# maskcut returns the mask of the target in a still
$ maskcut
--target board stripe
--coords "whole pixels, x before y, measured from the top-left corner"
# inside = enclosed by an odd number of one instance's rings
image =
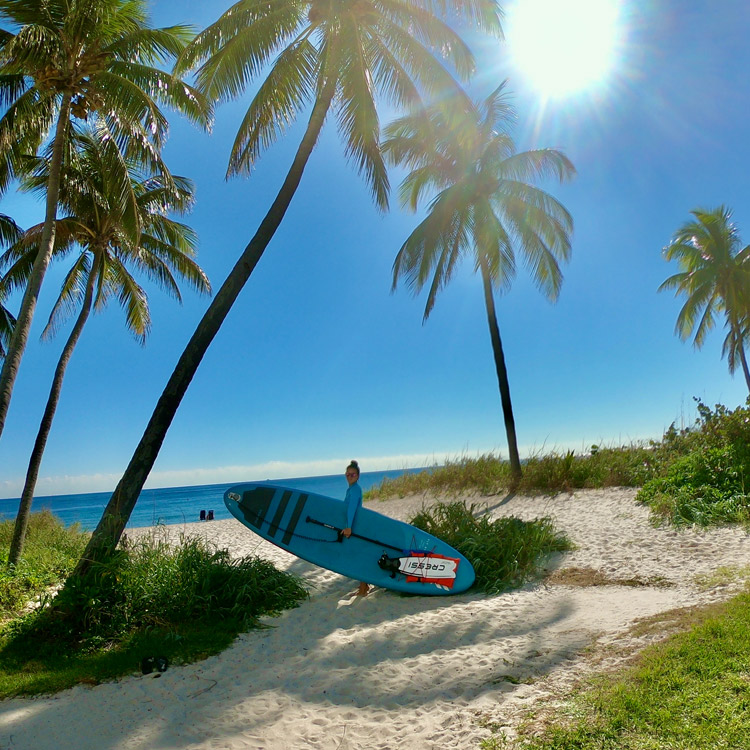
[[[288,490],[283,493],[280,501],[275,513],[269,529],[269,535],[274,538],[278,530],[283,516],[285,512],[292,494],[292,492]]]
[[[243,497],[239,505],[247,522],[260,530],[263,521],[275,494],[275,488],[271,487],[258,487],[256,489],[243,493]]]
[[[292,538],[295,529],[300,517],[302,514],[305,504],[308,498],[307,493],[299,496],[289,523],[285,531],[285,533],[282,539],[282,543],[288,544]]]

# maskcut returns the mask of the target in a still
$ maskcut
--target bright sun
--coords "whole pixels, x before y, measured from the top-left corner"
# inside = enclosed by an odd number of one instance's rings
[[[509,9],[506,27],[506,37],[514,64],[536,89],[545,97],[560,98],[591,87],[604,79],[614,65],[618,43],[619,0],[517,0],[513,8]]]

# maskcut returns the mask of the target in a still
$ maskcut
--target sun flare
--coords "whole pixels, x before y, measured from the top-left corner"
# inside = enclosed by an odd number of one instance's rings
[[[539,93],[549,98],[561,98],[589,88],[603,81],[614,66],[617,55],[620,13],[620,0],[518,0],[513,8],[509,10],[506,35],[514,65]]]

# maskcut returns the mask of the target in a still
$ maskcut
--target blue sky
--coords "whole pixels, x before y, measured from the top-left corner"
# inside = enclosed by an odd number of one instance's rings
[[[750,107],[750,7],[745,0],[643,1],[619,2],[617,57],[605,80],[565,97],[546,99],[511,55],[511,26],[506,42],[473,40],[480,70],[470,90],[478,98],[507,77],[520,116],[515,138],[521,147],[560,147],[579,172],[571,184],[546,186],[572,213],[575,223],[572,255],[558,303],[550,304],[529,281],[521,265],[512,290],[497,300],[499,325],[505,347],[521,453],[658,438],[671,422],[686,423],[695,417],[693,397],[734,407],[748,396],[741,374],[731,377],[720,355],[724,332],[719,328],[699,352],[672,333],[680,301],[656,289],[676,269],[663,260],[661,250],[694,207],[730,206],[745,242],[750,242],[748,111]],[[365,470],[411,467],[488,451],[508,453],[479,279],[468,263],[440,296],[429,320],[422,326],[423,298],[414,299],[404,287],[390,294],[392,261],[419,217],[399,209],[395,189],[390,214],[377,213],[360,178],[346,162],[333,127],[327,127],[284,222],[206,356],[172,426],[147,486],[172,486],[335,473],[354,457]],[[38,495],[113,489],[128,461],[167,379],[208,302],[186,290],[182,306],[149,288],[154,328],[145,348],[127,335],[117,305],[91,320],[71,363],[38,483]],[[300,126],[266,153],[249,179],[223,179],[229,148],[247,99],[220,107],[211,137],[174,117],[166,157],[173,171],[196,181],[198,202],[188,221],[200,233],[200,262],[217,289],[258,225],[281,183],[299,139]],[[0,497],[18,497],[63,336],[44,344],[38,339],[65,269],[55,266],[49,271],[0,446]],[[157,0],[151,5],[154,26],[182,22],[204,27],[228,6],[223,2]],[[42,207],[26,196],[7,195],[0,209],[26,226],[41,220]]]

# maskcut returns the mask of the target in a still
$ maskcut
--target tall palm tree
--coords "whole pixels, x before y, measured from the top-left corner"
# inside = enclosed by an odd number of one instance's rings
[[[44,229],[0,376],[0,436],[3,430],[17,372],[26,345],[41,285],[52,254],[60,180],[72,118],[102,120],[124,152],[129,155],[137,151],[147,159],[156,159],[167,134],[167,121],[158,104],[168,104],[200,123],[207,123],[210,111],[203,96],[177,78],[154,65],[179,55],[193,34],[186,26],[152,29],[147,24],[145,0],[0,0],[0,21],[13,29],[0,29],[0,104],[4,109],[0,124],[0,191],[19,173],[25,154],[33,154],[51,133],[52,149],[47,188]]]
[[[727,356],[730,373],[734,373],[739,361],[750,393],[750,372],[745,351],[745,343],[750,337],[750,245],[742,247],[738,229],[731,220],[732,212],[724,205],[712,210],[697,209],[690,212],[695,218],[679,228],[663,252],[667,261],[676,260],[681,270],[662,283],[658,290],[675,289],[675,295],[685,295],[686,300],[677,317],[675,331],[683,341],[692,335],[695,348],[701,348],[710,330],[714,327],[717,317],[723,317],[728,332],[723,345],[722,356]]]
[[[516,274],[516,251],[520,251],[532,278],[549,299],[556,300],[562,282],[561,261],[569,260],[572,219],[564,207],[548,193],[530,184],[538,178],[554,177],[562,181],[575,174],[574,166],[559,150],[546,149],[518,152],[508,131],[515,115],[506,98],[504,82],[480,105],[461,95],[442,101],[396,120],[385,129],[384,152],[392,163],[404,165],[411,170],[401,185],[401,202],[416,210],[422,197],[431,196],[427,216],[402,245],[393,265],[393,289],[403,277],[416,295],[430,282],[423,322],[430,316],[438,292],[449,283],[460,261],[468,254],[481,277],[504,417],[512,474],[516,482],[522,474],[505,358],[497,320],[493,290],[507,290]]]
[[[105,555],[118,542],[182,399],[208,347],[279,226],[294,195],[329,112],[334,112],[346,154],[366,180],[378,206],[385,210],[388,198],[388,179],[379,146],[378,96],[399,107],[419,102],[420,90],[453,89],[456,84],[431,51],[443,54],[464,78],[474,69],[473,55],[457,33],[433,11],[443,3],[421,0],[240,0],[195,39],[181,59],[178,71],[198,66],[196,84],[214,100],[232,99],[270,65],[242,121],[229,160],[229,174],[250,170],[262,152],[282,134],[289,123],[311,106],[307,126],[290,169],[272,205],[195,330],[163,392],[126,471],[114,491],[76,572],[82,574],[92,561]],[[450,8],[488,31],[500,33],[499,10],[494,0],[456,0]]]
[[[209,281],[194,259],[197,238],[189,227],[169,217],[167,211],[186,212],[193,203],[193,185],[183,178],[144,175],[136,164],[124,163],[115,144],[93,130],[74,134],[77,158],[63,177],[60,199],[66,216],[57,220],[55,254],[62,257],[78,246],[80,252],[63,282],[62,289],[43,335],[51,335],[74,309],[79,308],[76,320],[58,361],[48,399],[30,459],[7,564],[15,566],[21,555],[40,466],[60,396],[65,371],[91,311],[101,309],[115,296],[125,310],[127,327],[143,344],[151,326],[146,292],[137,282],[129,268],[144,274],[176,298],[181,299],[176,275],[201,292],[210,292]],[[20,241],[5,254],[4,260],[13,262],[0,287],[22,284],[28,277],[44,229],[41,223],[27,231]],[[30,187],[45,188],[49,170],[47,161],[43,159],[39,172],[28,183]]]

